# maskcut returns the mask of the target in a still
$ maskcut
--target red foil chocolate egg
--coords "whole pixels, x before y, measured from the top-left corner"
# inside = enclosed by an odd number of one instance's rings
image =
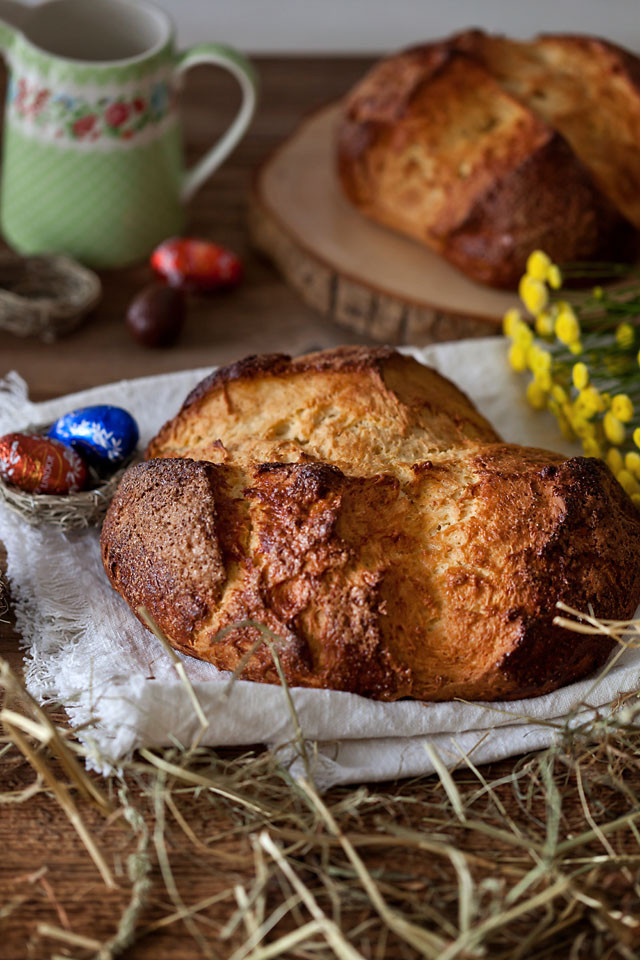
[[[57,495],[78,492],[86,487],[88,480],[87,467],[79,455],[71,448],[56,440],[42,436],[19,433],[11,433],[0,438],[0,478],[26,492],[52,494]]]
[[[155,272],[162,277],[172,286],[185,291],[205,293],[232,287],[239,283],[243,275],[243,265],[238,256],[231,251],[212,242],[193,238],[173,238],[166,241],[156,248],[151,257],[151,265]]]

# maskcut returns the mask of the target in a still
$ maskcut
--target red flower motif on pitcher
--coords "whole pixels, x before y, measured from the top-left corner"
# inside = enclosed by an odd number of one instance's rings
[[[96,117],[93,113],[80,118],[73,123],[72,128],[74,135],[78,138],[86,137],[92,131],[96,121]]]
[[[65,136],[75,141],[91,141],[107,139],[115,141],[130,141],[148,127],[153,127],[164,121],[174,108],[171,93],[166,80],[156,80],[147,95],[136,91],[127,96],[104,96],[91,100],[70,91],[55,92],[33,80],[21,77],[11,77],[9,83],[7,100],[13,115],[29,126],[33,126],[53,139],[60,139]]]
[[[106,110],[104,115],[106,123],[110,126],[115,127],[120,127],[128,120],[130,112],[129,106],[122,102],[114,102]]]
[[[42,111],[50,98],[50,90],[45,88],[38,91],[33,99],[30,107],[32,114],[36,115]]]

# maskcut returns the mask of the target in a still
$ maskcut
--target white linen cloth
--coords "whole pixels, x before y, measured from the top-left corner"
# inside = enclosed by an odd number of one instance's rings
[[[28,689],[39,699],[64,703],[73,725],[85,725],[78,736],[95,750],[95,767],[105,769],[139,746],[160,746],[179,741],[187,747],[201,729],[188,693],[159,642],[140,625],[122,599],[111,588],[101,565],[98,533],[94,530],[66,535],[48,527],[33,529],[3,505],[0,509],[0,535],[8,554],[8,573],[19,631],[24,638]],[[589,678],[542,697],[504,704],[376,702],[348,693],[294,688],[291,693],[304,736],[317,742],[316,783],[322,790],[334,784],[381,780],[433,772],[429,743],[448,767],[459,763],[464,752],[477,764],[549,745],[564,716],[578,707],[605,708],[620,695],[640,688],[640,650],[627,649],[603,679]],[[551,416],[532,411],[524,400],[522,379],[507,370],[504,339],[488,338],[407,350],[459,384],[507,440],[551,448],[570,455],[578,450],[561,439]],[[24,383],[13,373],[0,383],[0,434],[34,423],[45,423],[74,408],[97,402],[123,405],[138,419],[143,444],[176,412],[185,396],[208,370],[199,370],[111,384],[40,404],[29,403]],[[293,725],[282,688],[239,681],[228,692],[228,675],[193,658],[181,657],[210,725],[201,742],[212,745],[285,744],[293,739]],[[292,750],[283,750],[296,772],[300,763]]]

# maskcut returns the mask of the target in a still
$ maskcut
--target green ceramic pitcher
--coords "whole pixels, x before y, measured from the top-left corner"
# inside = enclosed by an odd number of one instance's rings
[[[124,0],[51,0],[32,8],[19,8],[19,28],[0,23],[0,44],[9,68],[2,169],[0,221],[5,240],[20,253],[65,252],[94,267],[116,267],[145,258],[157,243],[183,229],[184,205],[238,143],[250,123],[256,105],[256,83],[250,63],[234,49],[218,44],[202,44],[182,53],[175,53],[173,25],[164,12],[146,2],[129,3]],[[243,97],[238,113],[224,135],[191,170],[184,170],[176,91],[181,76],[191,65],[213,63],[230,71],[239,83]]]

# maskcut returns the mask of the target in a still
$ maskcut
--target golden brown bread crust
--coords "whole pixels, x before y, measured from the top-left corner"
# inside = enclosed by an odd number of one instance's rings
[[[233,670],[259,635],[245,620],[261,621],[282,639],[277,648],[288,683],[338,689],[386,700],[409,696],[426,700],[515,698],[543,693],[587,674],[607,660],[611,642],[562,630],[552,625],[557,600],[611,619],[631,617],[640,598],[640,564],[637,551],[640,516],[603,463],[505,444],[459,390],[432,370],[389,349],[343,348],[293,360],[281,355],[252,358],[211,374],[189,395],[180,413],[161,430],[148,449],[152,459],[128,470],[108,511],[101,538],[105,571],[133,610],[144,604],[179,650]],[[242,675],[261,682],[278,682],[272,655],[264,645],[251,658]]]
[[[632,217],[635,202],[640,215],[640,163],[635,149],[635,166],[622,159],[623,136],[619,135],[611,151],[612,122],[600,123],[601,133],[608,133],[607,146],[586,133],[593,124],[593,100],[601,88],[592,83],[573,98],[578,105],[568,117],[560,98],[555,110],[539,108],[554,100],[548,91],[568,85],[560,73],[563,48],[570,50],[576,88],[589,54],[582,55],[578,38],[549,38],[523,45],[472,31],[405,51],[379,62],[346,98],[337,144],[338,173],[347,197],[365,214],[432,247],[476,281],[513,289],[524,270],[528,253],[540,246],[556,261],[629,259],[635,247],[635,233],[625,217]],[[640,111],[640,97],[629,81],[617,100],[628,103],[626,115],[639,136],[634,111]],[[603,45],[596,75],[612,70],[610,47]],[[622,182],[632,183],[634,200],[621,205]],[[609,103],[608,87],[599,102]]]
[[[370,475],[390,469],[407,470],[407,465],[432,456],[443,450],[499,440],[499,436],[458,388],[434,371],[387,347],[342,347],[293,359],[281,354],[252,357],[213,373],[191,392],[177,416],[166,424],[148,446],[146,457],[182,456],[219,462],[254,463],[311,460],[334,463],[348,474]]]

